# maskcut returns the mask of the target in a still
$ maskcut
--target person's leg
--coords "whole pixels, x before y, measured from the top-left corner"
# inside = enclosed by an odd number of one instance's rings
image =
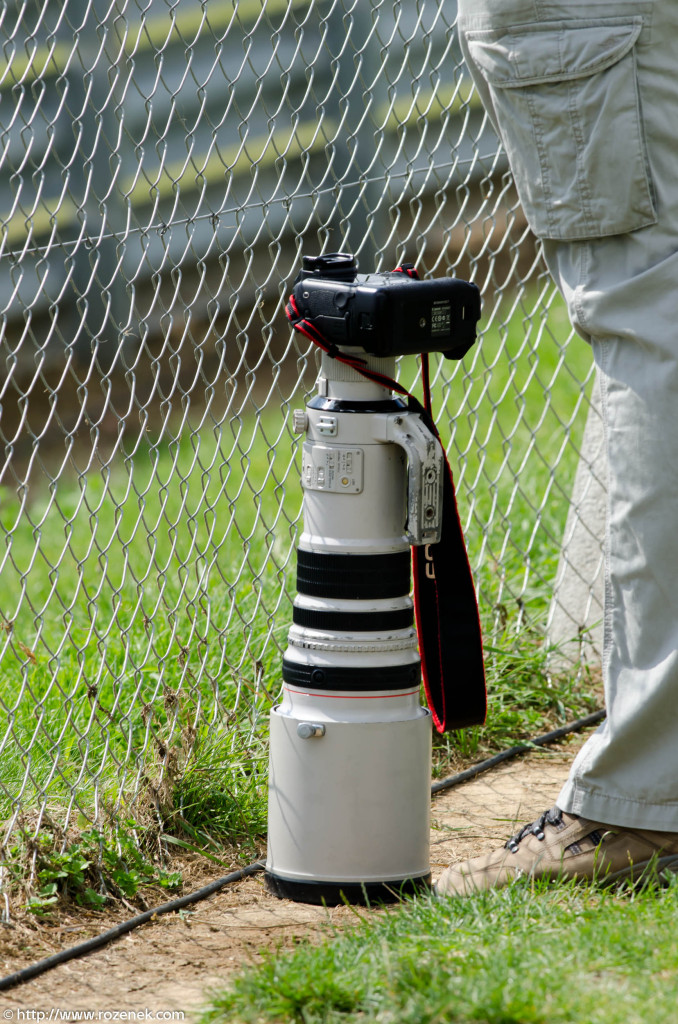
[[[528,219],[542,239],[549,268],[566,298],[574,327],[591,342],[601,381],[608,462],[608,516],[604,656],[607,720],[582,748],[557,803],[561,810],[590,819],[578,829],[591,827],[570,844],[617,825],[605,835],[619,836],[620,827],[678,833],[678,592],[678,532],[674,524],[678,507],[678,181],[675,171],[675,125],[678,121],[678,7],[670,0],[643,3],[513,3],[508,0],[461,0],[460,34],[468,64],[504,141]],[[560,821],[544,819],[547,844],[558,833],[577,831],[568,815]],[[537,857],[544,846],[531,834]],[[674,836],[665,835],[667,847],[673,850]]]
[[[600,379],[609,466],[607,552],[603,664],[608,719],[583,747],[557,802],[561,808],[606,823],[678,831],[678,535],[674,524],[678,510],[678,301],[678,254],[662,260],[617,290],[611,287],[583,300],[588,317],[606,325],[609,336],[594,335],[593,346]]]

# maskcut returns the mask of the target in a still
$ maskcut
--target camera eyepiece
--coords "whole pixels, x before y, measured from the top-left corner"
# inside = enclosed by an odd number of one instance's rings
[[[299,276],[299,281],[309,275],[331,280],[348,281],[353,281],[357,273],[357,263],[353,254],[337,252],[339,253],[330,253],[318,256],[302,256],[302,271]]]

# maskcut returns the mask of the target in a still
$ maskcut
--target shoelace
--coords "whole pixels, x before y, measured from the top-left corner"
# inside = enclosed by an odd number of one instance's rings
[[[539,841],[543,841],[545,837],[544,829],[546,825],[559,826],[562,821],[562,812],[556,805],[554,807],[546,811],[535,821],[522,827],[520,831],[506,842],[505,846],[510,852],[514,853],[518,852],[518,847],[523,838],[528,835],[534,835]]]

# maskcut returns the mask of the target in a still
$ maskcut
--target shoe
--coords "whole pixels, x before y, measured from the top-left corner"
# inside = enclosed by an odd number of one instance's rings
[[[566,812],[555,807],[540,816],[534,823],[526,825],[499,850],[447,868],[433,888],[438,895],[467,895],[471,893],[504,886],[521,876],[535,879],[590,880],[609,885],[624,879],[638,880],[652,873],[658,874],[664,870],[678,871],[678,833],[632,829],[600,824]]]

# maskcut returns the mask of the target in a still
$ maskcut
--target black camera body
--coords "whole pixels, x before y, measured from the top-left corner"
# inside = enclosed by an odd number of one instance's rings
[[[369,354],[381,357],[438,352],[451,359],[461,359],[476,340],[476,326],[481,314],[480,292],[476,285],[454,278],[420,280],[401,271],[358,274],[354,257],[344,252],[315,257],[303,257],[303,267],[294,284],[293,295],[298,315],[313,324],[327,342],[336,346],[359,347]]]

